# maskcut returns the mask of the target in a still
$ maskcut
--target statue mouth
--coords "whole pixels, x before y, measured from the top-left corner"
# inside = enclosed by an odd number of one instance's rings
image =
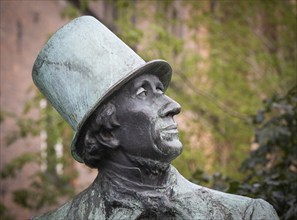
[[[163,133],[167,134],[170,134],[175,135],[173,134],[178,134],[178,131],[177,126],[174,122],[174,124],[172,124],[163,128],[161,132],[161,133],[165,134]]]
[[[166,131],[177,130],[177,126],[174,122],[174,124],[164,127],[163,130]]]
[[[167,141],[176,139],[177,137],[178,139],[178,134],[179,134],[176,123],[172,124],[163,128],[161,131],[161,136],[163,140],[167,140]]]

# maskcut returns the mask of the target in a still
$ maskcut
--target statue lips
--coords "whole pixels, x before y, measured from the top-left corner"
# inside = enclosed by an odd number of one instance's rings
[[[161,144],[158,145],[158,149],[165,155],[167,160],[171,161],[175,158],[181,153],[182,149],[182,145],[180,141],[179,140],[179,135],[176,123],[170,120],[170,122],[166,125],[160,129],[159,134]]]
[[[177,125],[175,124],[171,124],[171,125],[164,127],[161,131],[161,135],[162,139],[167,140],[167,141],[172,140],[177,138],[178,140],[178,134]]]
[[[162,129],[162,131],[165,131],[167,133],[178,133],[177,126],[176,124],[172,124],[172,125],[167,126]]]

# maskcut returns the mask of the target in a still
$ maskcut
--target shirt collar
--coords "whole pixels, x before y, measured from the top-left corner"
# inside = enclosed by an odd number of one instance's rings
[[[130,188],[137,188],[141,190],[149,190],[164,189],[173,184],[176,182],[176,176],[174,172],[172,172],[172,168],[170,164],[167,170],[164,174],[164,179],[163,184],[159,185],[148,185],[144,183],[145,174],[137,167],[131,167],[125,166],[111,161],[107,161],[100,171],[102,175],[106,177],[116,185],[121,184],[119,185],[124,186]]]

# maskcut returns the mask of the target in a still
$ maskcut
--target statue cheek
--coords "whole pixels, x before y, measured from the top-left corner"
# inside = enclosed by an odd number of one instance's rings
[[[161,121],[156,118],[151,122],[151,130],[150,134],[151,132],[152,141],[155,145],[159,146],[162,140],[161,139],[162,125]]]

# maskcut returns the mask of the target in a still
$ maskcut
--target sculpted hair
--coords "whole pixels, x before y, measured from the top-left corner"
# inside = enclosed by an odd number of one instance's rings
[[[94,168],[99,168],[102,159],[105,159],[107,155],[107,151],[111,150],[102,140],[101,142],[100,134],[104,134],[108,135],[109,132],[116,128],[120,126],[116,118],[116,109],[113,103],[107,103],[100,108],[96,113],[95,111],[95,116],[89,124],[89,128],[83,138],[84,146],[82,150],[82,158],[87,166]]]

